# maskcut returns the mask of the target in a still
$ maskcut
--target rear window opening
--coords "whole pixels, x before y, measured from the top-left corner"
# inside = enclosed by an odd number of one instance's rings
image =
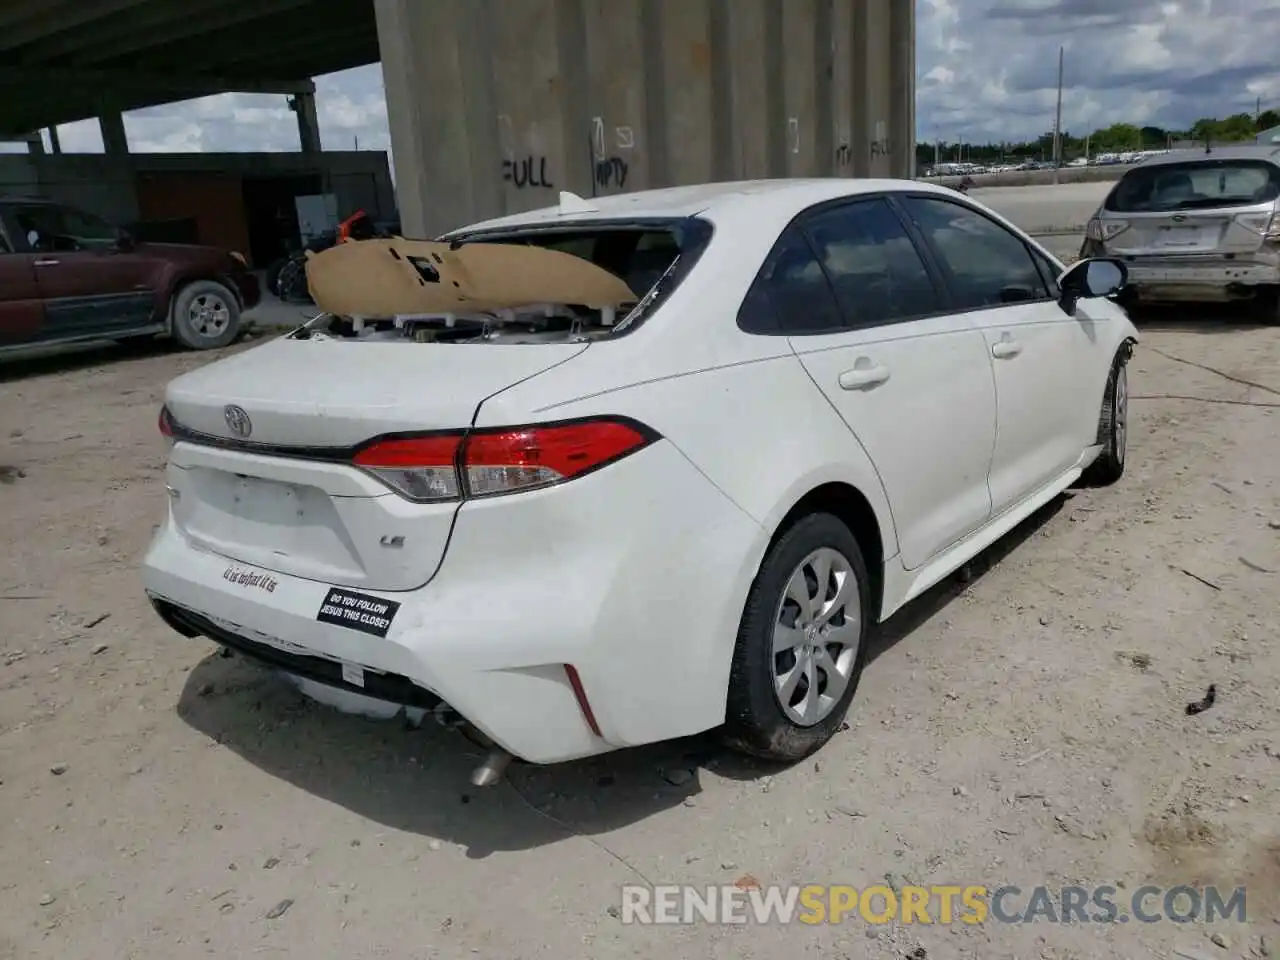
[[[1280,195],[1280,168],[1266,161],[1241,159],[1202,160],[1134,168],[1125,175],[1106,199],[1103,209],[1119,213],[1136,213],[1248,206],[1275,201]]]
[[[367,318],[322,314],[293,334],[294,339],[405,340],[422,343],[497,343],[584,342],[621,335],[639,325],[687,274],[709,241],[713,229],[708,221],[692,217],[673,220],[615,223],[570,224],[447,236],[454,243],[480,242],[541,247],[580,258],[620,278],[635,295],[634,300],[605,311],[569,302],[533,303],[510,309],[447,314]],[[425,261],[413,264],[425,282],[439,282],[433,267]]]

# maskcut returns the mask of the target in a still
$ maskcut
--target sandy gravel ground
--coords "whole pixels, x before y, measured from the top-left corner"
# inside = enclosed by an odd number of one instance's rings
[[[0,370],[0,959],[41,960],[219,957],[396,958],[870,958],[1251,958],[1280,950],[1280,395],[1237,380],[1280,386],[1280,329],[1233,325],[1210,318],[1149,321],[1130,373],[1134,397],[1130,471],[1118,486],[1056,501],[972,569],[914,604],[879,641],[845,731],[812,762],[774,771],[726,755],[705,737],[554,768],[513,768],[504,785],[476,793],[466,783],[478,752],[455,733],[352,718],[316,705],[249,664],[168,632],[144,603],[136,568],[165,505],[156,410],[166,380],[213,358],[154,349],[104,352]],[[622,883],[731,883],[748,874],[764,883],[852,883],[1124,885],[1119,897],[1145,883],[1247,885],[1248,924],[868,926],[860,921],[814,927],[625,927],[617,915]],[[1184,713],[1214,683],[1217,704],[1196,717]]]

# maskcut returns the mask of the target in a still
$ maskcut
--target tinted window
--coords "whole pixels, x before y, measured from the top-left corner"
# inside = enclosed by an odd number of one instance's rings
[[[1249,205],[1275,201],[1280,194],[1280,168],[1264,161],[1252,160],[1203,160],[1136,168],[1125,175],[1104,202],[1105,209],[1117,212],[1145,212]]]
[[[920,197],[907,197],[902,201],[910,215],[935,249],[943,267],[948,274],[956,308],[973,309],[1049,298],[1048,289],[1027,245],[1018,237],[996,222],[968,207],[946,201]]]
[[[790,334],[834,332],[844,328],[844,321],[825,275],[804,235],[799,230],[787,229],[773,248],[745,300],[740,315],[740,325],[749,332]]]
[[[1057,284],[1057,278],[1062,274],[1062,269],[1053,263],[1047,256],[1032,248],[1031,252],[1033,259],[1040,271],[1041,275],[1050,297],[1057,299],[1060,295],[1060,289]]]
[[[34,232],[38,235],[38,241],[33,246],[39,251],[66,251],[108,246],[116,242],[117,233],[111,225],[95,217],[72,208],[61,207],[54,204],[35,204],[15,209],[14,217],[22,232],[29,236]]]
[[[914,244],[893,209],[883,199],[848,204],[828,209],[806,219],[805,228],[834,289],[839,304],[849,325],[861,327],[927,315],[941,311],[938,294]]]

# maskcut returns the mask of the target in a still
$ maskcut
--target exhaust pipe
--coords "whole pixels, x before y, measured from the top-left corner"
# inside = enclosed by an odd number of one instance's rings
[[[499,748],[495,748],[489,753],[484,762],[474,769],[471,775],[471,784],[477,788],[495,785],[500,781],[507,766],[513,758],[512,754]]]

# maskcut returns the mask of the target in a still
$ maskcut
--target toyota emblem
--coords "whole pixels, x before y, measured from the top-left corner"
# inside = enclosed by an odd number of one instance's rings
[[[252,432],[252,423],[246,411],[238,405],[227,405],[224,409],[224,418],[231,432],[239,438],[248,438]]]

